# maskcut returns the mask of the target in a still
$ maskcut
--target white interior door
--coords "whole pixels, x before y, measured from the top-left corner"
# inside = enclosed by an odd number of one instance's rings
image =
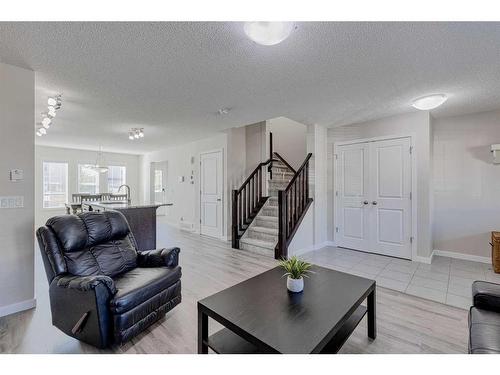
[[[377,253],[404,258],[411,259],[411,245],[410,241],[411,233],[411,177],[410,138],[401,138],[370,143],[370,181],[370,206],[372,218],[370,222],[371,236],[371,245]]]
[[[166,203],[167,179],[167,162],[155,162],[151,164],[151,192],[152,200],[154,204],[159,204]],[[166,207],[159,207],[156,214],[161,216],[166,215]]]
[[[337,201],[336,216],[337,220],[336,237],[339,246],[386,255],[411,259],[411,162],[410,147],[411,143],[409,138],[401,138],[362,143],[339,146],[337,150],[337,176],[338,180],[336,194]]]
[[[369,198],[369,180],[368,165],[369,149],[368,144],[364,143],[341,146],[338,152],[338,170],[340,181],[337,192],[336,191],[338,206],[338,221],[337,229],[338,245],[344,247],[367,251],[370,249],[369,212],[368,202]]]
[[[210,152],[200,154],[200,233],[206,235],[219,238],[223,236],[223,211],[222,207],[223,189],[223,159],[222,150]]]

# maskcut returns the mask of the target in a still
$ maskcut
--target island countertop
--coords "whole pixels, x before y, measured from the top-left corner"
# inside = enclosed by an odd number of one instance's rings
[[[156,208],[164,206],[172,206],[172,203],[154,204],[140,204],[132,202],[118,201],[83,201],[82,204],[92,208],[92,210],[96,210],[96,208],[103,210],[118,210],[125,209],[146,208]]]
[[[156,248],[156,211],[158,207],[165,206],[172,206],[172,203],[158,204],[138,204],[133,202],[119,201],[82,201],[82,211],[88,211],[101,212],[111,210],[115,210],[121,212],[127,220],[137,243],[138,249],[141,251],[152,250]]]

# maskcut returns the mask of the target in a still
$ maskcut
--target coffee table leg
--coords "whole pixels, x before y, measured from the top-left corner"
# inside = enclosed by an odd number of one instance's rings
[[[373,291],[368,295],[367,300],[367,305],[368,333],[368,337],[372,339],[376,339],[376,288],[374,287]]]
[[[208,317],[198,306],[198,354],[208,354],[208,346],[206,343],[208,339]]]

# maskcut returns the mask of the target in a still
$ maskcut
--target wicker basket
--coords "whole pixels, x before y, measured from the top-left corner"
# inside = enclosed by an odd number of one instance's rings
[[[493,268],[495,273],[500,273],[500,232],[492,232],[491,236],[492,254],[492,262]]]

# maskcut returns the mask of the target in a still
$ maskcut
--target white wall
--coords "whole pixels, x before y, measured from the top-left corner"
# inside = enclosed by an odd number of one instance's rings
[[[352,140],[388,136],[395,136],[412,135],[415,143],[416,173],[418,182],[416,195],[417,201],[417,234],[413,233],[417,244],[417,253],[420,260],[428,260],[432,253],[433,248],[431,230],[431,184],[432,180],[431,171],[430,149],[431,139],[431,120],[428,112],[415,112],[407,114],[400,115],[363,123],[329,129],[328,136],[329,157],[328,162],[329,177],[328,186],[328,240],[335,240],[334,225],[334,195],[333,146],[334,142],[340,142]]]
[[[489,244],[491,231],[500,229],[500,165],[492,164],[491,144],[500,143],[500,111],[495,111],[438,119],[434,120],[434,199],[435,205],[434,214],[434,249],[455,252],[476,256],[491,257],[491,248]]]
[[[280,117],[266,121],[268,124],[268,131],[273,132],[273,151],[278,152],[290,165],[296,169],[301,166],[307,154],[307,147],[306,143],[307,131],[307,126],[284,117]]]
[[[35,221],[37,226],[43,225],[47,219],[53,216],[66,213],[64,208],[43,209],[43,185],[42,166],[44,161],[63,162],[68,162],[68,199],[71,200],[71,194],[78,193],[78,164],[95,164],[97,151],[91,151],[63,148],[40,146],[36,146],[35,151],[36,166],[35,192]],[[122,166],[126,166],[126,183],[131,187],[131,198],[133,202],[139,201],[140,197],[139,168],[139,156],[128,154],[110,153],[104,152],[103,155],[107,165]],[[107,185],[106,174],[100,174],[100,192],[107,192]]]
[[[24,208],[0,209],[0,316],[30,308],[35,305],[34,294],[34,123],[34,72],[0,63],[0,196],[24,196]],[[9,181],[9,171],[16,168],[22,169],[24,173],[24,180],[16,183]]]
[[[327,168],[328,154],[327,136],[328,132],[327,128],[318,125],[308,126],[308,131],[307,152],[312,154],[310,161],[310,172],[309,176],[310,188],[310,194],[314,201],[313,205],[314,215],[314,245],[318,246],[328,241],[328,197],[327,193],[328,185],[328,170]]]
[[[144,202],[150,202],[150,162],[168,161],[168,174],[166,196],[167,202],[172,202],[173,206],[166,208],[166,219],[171,225],[178,226],[182,223],[192,227],[194,231],[199,232],[200,209],[199,192],[199,154],[202,152],[222,149],[224,154],[223,166],[224,174],[224,185],[226,189],[223,199],[224,211],[227,212],[228,206],[227,159],[227,134],[222,133],[212,137],[189,143],[172,147],[146,154],[141,159],[141,197]],[[228,218],[225,214],[224,227],[224,236],[227,236]],[[178,177],[185,176],[185,182],[179,182]],[[192,185],[190,181],[190,175],[194,176]]]
[[[266,161],[269,157],[268,150],[268,138],[266,138],[266,121],[244,126],[246,139],[245,141],[246,157],[246,175],[250,174],[260,162]]]

